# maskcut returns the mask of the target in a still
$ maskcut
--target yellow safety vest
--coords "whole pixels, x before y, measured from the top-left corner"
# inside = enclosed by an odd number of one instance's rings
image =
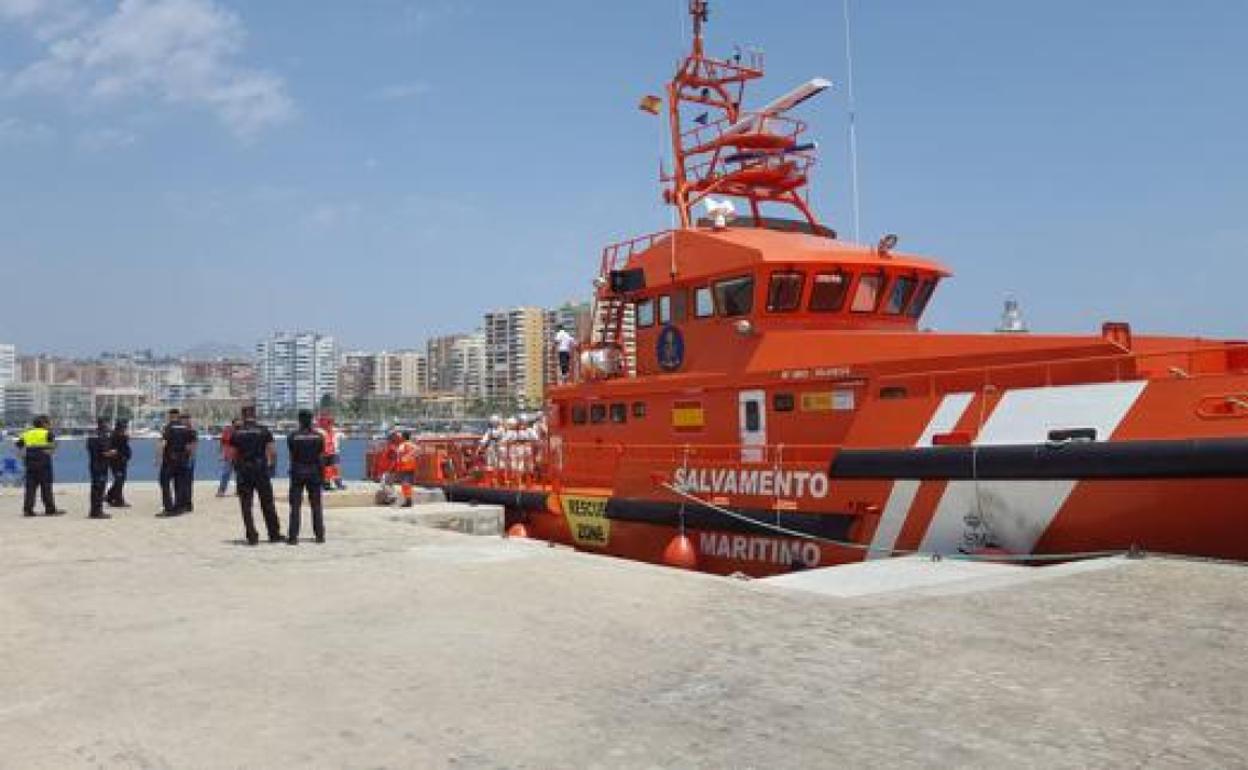
[[[28,449],[48,449],[53,446],[53,442],[50,437],[50,431],[45,428],[32,428],[27,430],[20,435],[20,439],[24,447]]]

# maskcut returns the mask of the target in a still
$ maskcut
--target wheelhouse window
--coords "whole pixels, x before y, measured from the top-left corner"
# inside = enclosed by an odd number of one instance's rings
[[[772,273],[769,283],[767,305],[768,312],[790,312],[796,310],[800,305],[804,282],[804,273],[793,271]]]
[[[636,323],[638,327],[648,327],[654,325],[655,315],[655,307],[653,299],[646,299],[636,303]]]
[[[636,401],[632,403],[632,417],[635,419],[641,419],[645,417],[647,413],[647,404],[643,401]]]
[[[915,291],[918,281],[912,277],[901,276],[895,279],[890,288],[884,308],[885,313],[891,315],[901,314],[907,307]]]
[[[850,281],[848,273],[838,270],[830,273],[817,273],[814,278],[808,307],[811,312],[835,312],[840,310],[844,305]]]
[[[754,280],[752,276],[745,276],[722,281],[715,283],[715,300],[721,314],[727,317],[734,317],[746,315],[752,312],[754,288]]]
[[[571,410],[571,415],[572,423],[579,425],[587,423],[588,413],[586,405],[582,404],[573,404]]]
[[[932,296],[937,284],[938,279],[930,278],[922,282],[907,312],[908,316],[916,319],[922,315],[926,307]]]
[[[681,288],[674,291],[671,296],[672,300],[672,322],[684,322],[688,318],[687,301],[688,294],[685,289]]]
[[[622,424],[626,422],[628,417],[628,405],[624,403],[614,403],[610,405],[610,419],[612,423]]]
[[[590,406],[590,422],[594,424],[599,424],[605,422],[607,414],[607,407],[603,404],[594,404]]]
[[[658,297],[658,320],[659,324],[664,325],[670,324],[672,320],[672,301],[670,296],[665,294]]]
[[[703,286],[695,289],[694,298],[694,312],[696,318],[706,318],[714,315],[714,301],[709,287]]]
[[[851,305],[851,311],[858,313],[865,313],[874,312],[879,304],[882,289],[885,277],[882,273],[860,275]]]

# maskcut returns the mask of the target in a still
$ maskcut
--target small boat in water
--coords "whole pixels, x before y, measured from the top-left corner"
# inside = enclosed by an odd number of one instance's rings
[[[921,330],[920,322],[950,270],[934,260],[898,251],[894,238],[867,245],[845,242],[815,217],[806,191],[816,152],[791,110],[822,88],[818,80],[755,111],[744,108],[746,85],[764,76],[759,57],[715,59],[702,50],[707,1],[692,0],[693,45],[665,92],[675,165],[661,180],[680,227],[607,247],[598,266],[592,333],[567,380],[546,392],[548,435],[479,440],[475,437],[424,441],[420,478],[456,499],[503,504],[512,531],[594,552],[717,572],[762,575],[914,552],[1031,561],[1137,549],[1248,560],[1248,342],[1136,334],[1127,323],[1110,322],[1091,335],[938,333]],[[786,208],[791,219],[765,215]]]

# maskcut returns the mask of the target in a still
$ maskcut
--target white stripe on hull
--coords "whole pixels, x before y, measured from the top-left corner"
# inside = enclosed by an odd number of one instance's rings
[[[1071,480],[1007,481],[950,481],[921,545],[921,550],[945,553],[972,550],[992,543],[1015,553],[1030,553],[1077,485]],[[1073,428],[1095,428],[1098,441],[1109,440],[1147,385],[1145,381],[1010,390],[1006,393],[977,436],[975,445],[1043,444],[1051,430]]]
[[[867,556],[868,560],[890,556],[922,482],[917,480],[902,479],[895,482],[878,523]],[[929,423],[915,444],[917,448],[931,446],[933,436],[952,431],[962,417],[973,398],[972,393],[956,393],[947,395],[942,400]]]

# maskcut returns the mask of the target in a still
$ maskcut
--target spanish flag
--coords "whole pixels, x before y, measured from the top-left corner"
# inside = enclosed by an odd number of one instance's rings
[[[642,97],[639,104],[639,109],[654,115],[659,114],[662,104],[662,97],[654,95],[647,95]]]

